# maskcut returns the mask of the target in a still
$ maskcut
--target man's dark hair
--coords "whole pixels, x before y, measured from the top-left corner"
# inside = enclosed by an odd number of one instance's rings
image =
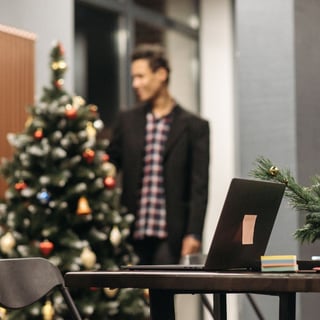
[[[150,67],[153,72],[157,71],[159,68],[163,68],[167,70],[168,74],[168,78],[169,80],[170,68],[169,62],[164,49],[161,45],[157,44],[139,44],[134,50],[131,56],[131,62],[132,62],[139,59],[146,59],[149,63]]]

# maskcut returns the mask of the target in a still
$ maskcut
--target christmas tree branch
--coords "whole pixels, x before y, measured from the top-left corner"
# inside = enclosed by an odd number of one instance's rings
[[[289,170],[284,170],[280,169],[272,163],[272,161],[261,156],[256,161],[256,168],[251,171],[250,175],[262,180],[267,180],[286,184],[285,196],[289,199],[289,204],[295,209],[309,213],[306,215],[306,222],[304,226],[296,231],[294,236],[302,242],[306,241],[313,242],[320,237],[320,177],[316,175],[313,179],[313,184],[309,187],[299,185],[291,174]]]

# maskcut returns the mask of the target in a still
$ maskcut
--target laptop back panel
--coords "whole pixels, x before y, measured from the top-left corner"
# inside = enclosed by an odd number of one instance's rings
[[[219,219],[205,263],[196,265],[138,265],[122,266],[122,269],[133,270],[204,270],[208,271],[247,270],[255,270],[260,268],[260,258],[265,252],[283,196],[285,188],[284,184],[262,181],[235,178],[231,181]]]
[[[205,270],[255,269],[260,266],[260,256],[264,255],[283,196],[285,188],[284,184],[262,181],[250,180],[234,178],[231,182],[210,247],[204,267]]]

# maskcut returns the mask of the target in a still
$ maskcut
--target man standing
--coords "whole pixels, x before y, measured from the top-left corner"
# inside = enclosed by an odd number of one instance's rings
[[[107,152],[110,156],[110,160],[122,174],[122,204],[131,212],[135,214],[132,232],[132,239],[135,250],[139,257],[141,264],[165,264],[178,263],[182,256],[199,252],[201,248],[202,233],[207,204],[208,190],[209,144],[209,125],[207,121],[183,109],[174,99],[168,89],[170,70],[169,64],[162,47],[157,45],[144,44],[137,47],[132,55],[131,64],[132,86],[141,105],[132,109],[119,114]]]

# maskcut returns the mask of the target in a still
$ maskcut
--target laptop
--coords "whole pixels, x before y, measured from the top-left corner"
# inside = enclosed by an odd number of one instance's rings
[[[285,190],[285,184],[265,181],[244,179],[240,178],[232,178],[212,241],[204,264],[138,265],[134,265],[122,266],[121,269],[126,270],[193,270],[216,271],[239,270],[260,270],[260,258],[265,252]]]

